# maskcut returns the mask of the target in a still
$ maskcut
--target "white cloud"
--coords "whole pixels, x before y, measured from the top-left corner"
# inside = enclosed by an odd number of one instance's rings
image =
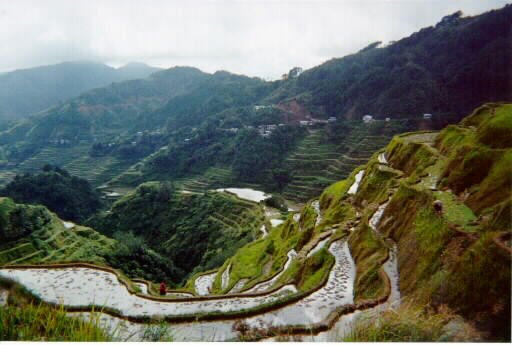
[[[0,0],[0,37],[5,53],[0,54],[0,71],[5,71],[73,60],[97,60],[117,65],[133,61],[139,61],[163,67],[178,65],[195,66],[209,72],[221,69],[256,76],[276,78],[294,66],[313,67],[332,57],[337,57],[352,53],[377,40],[387,41],[400,39],[423,27],[435,24],[444,16],[460,9],[469,15],[504,6],[505,0],[358,0],[321,1],[317,0],[291,1],[232,1],[106,0]]]

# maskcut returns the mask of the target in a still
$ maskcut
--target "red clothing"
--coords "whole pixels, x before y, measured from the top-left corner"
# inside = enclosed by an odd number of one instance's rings
[[[165,295],[166,293],[166,285],[163,281],[160,285],[160,295]]]

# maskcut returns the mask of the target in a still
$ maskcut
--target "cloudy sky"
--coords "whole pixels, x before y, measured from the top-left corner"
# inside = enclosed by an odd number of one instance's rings
[[[435,24],[444,16],[460,9],[467,15],[475,15],[493,8],[500,8],[512,1],[500,0],[278,0],[187,0],[0,0],[0,72],[77,60],[90,60],[101,61],[116,67],[132,61],[138,61],[165,68],[180,65],[195,66],[207,72],[223,70],[271,79],[277,78],[294,66],[313,67],[333,57],[340,57],[354,52],[377,40],[386,42],[407,36],[423,27]]]

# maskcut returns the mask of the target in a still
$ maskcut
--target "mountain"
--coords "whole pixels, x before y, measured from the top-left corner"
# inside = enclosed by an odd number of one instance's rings
[[[54,65],[18,70],[0,75],[0,122],[8,120],[16,120],[45,109],[57,103],[78,95],[87,90],[107,85],[111,83],[126,80],[144,78],[160,69],[138,63],[129,64],[116,69],[101,63],[83,61],[85,62],[67,62]]]
[[[463,17],[461,12],[446,16],[434,26],[424,28],[410,36],[384,46],[377,42],[354,54],[341,58],[336,58],[304,72],[295,78],[288,78],[266,101],[274,103],[295,98],[317,116],[336,116],[348,119],[361,117],[365,114],[371,114],[380,119],[418,116],[426,112],[452,123],[457,122],[470,111],[484,102],[510,100],[512,96],[510,62],[512,51],[511,37],[512,5],[507,5],[503,8],[472,17]]]
[[[173,340],[259,340],[263,339],[333,341],[353,340],[404,341],[510,341],[511,254],[512,170],[512,146],[509,139],[512,121],[512,104],[489,103],[478,108],[460,123],[438,131],[411,132],[394,136],[385,148],[376,151],[368,162],[351,172],[347,178],[329,186],[316,198],[310,200],[298,211],[278,211],[260,203],[249,203],[253,209],[264,208],[265,220],[275,226],[260,230],[257,226],[247,229],[256,239],[240,247],[218,236],[242,234],[234,225],[237,218],[258,220],[257,214],[244,214],[245,202],[221,193],[199,194],[177,193],[162,183],[145,184],[115,203],[109,212],[98,215],[97,224],[104,232],[120,231],[130,245],[123,255],[128,255],[138,248],[137,236],[145,236],[150,246],[176,245],[172,251],[160,257],[175,255],[177,260],[201,259],[196,249],[207,242],[210,256],[225,250],[233,250],[234,254],[207,271],[196,273],[180,288],[160,298],[153,282],[130,280],[105,266],[73,264],[67,266],[46,264],[44,270],[16,265],[0,269],[0,275],[8,281],[17,280],[17,284],[26,285],[46,304],[61,296],[65,308],[77,313],[90,312],[101,306],[104,328],[122,321],[127,333],[115,330],[117,338],[143,339],[148,330],[140,324],[172,325]],[[17,208],[27,208],[25,226],[15,228],[22,232],[3,231],[2,235],[22,242],[0,251],[0,257],[12,263],[38,262],[33,258],[40,254],[21,251],[31,245],[24,236],[35,233],[51,219],[43,207],[16,205],[7,198],[0,201],[0,222],[19,225]],[[209,227],[210,206],[219,212],[212,215],[222,230],[205,242],[206,232],[195,230],[199,226]],[[140,274],[155,267],[140,263],[134,271]],[[84,297],[77,301],[75,288],[80,290],[82,296],[93,296],[84,307]],[[124,306],[112,297],[112,291],[127,298]],[[56,235],[78,236],[60,227]],[[130,260],[147,260],[144,250]],[[92,280],[73,282],[85,274]],[[134,288],[135,283],[147,289],[142,293]],[[196,204],[194,212],[182,202]],[[237,203],[240,208],[230,212]]]
[[[154,67],[143,63],[137,62],[133,62],[122,66],[116,69],[117,79],[114,81],[119,81],[137,79],[143,79],[151,74],[163,70],[160,68]]]
[[[223,169],[225,180],[235,185],[263,188],[268,191],[280,192],[297,201],[305,201],[367,160],[373,152],[397,133],[422,129],[437,129],[458,121],[473,108],[485,102],[511,100],[508,70],[511,50],[509,37],[512,6],[508,6],[473,17],[463,17],[458,13],[445,17],[437,24],[383,47],[373,44],[355,54],[332,60],[301,73],[293,68],[285,80],[270,82],[222,71],[211,74],[189,67],[178,67],[154,73],[148,78],[117,83],[91,90],[18,123],[0,132],[0,177],[6,181],[17,172],[34,172],[50,159],[99,186],[111,180],[117,187],[132,188],[148,180],[200,181],[206,189],[215,185],[206,174],[209,169]],[[309,130],[285,128],[297,126],[302,121],[313,121]],[[369,113],[374,120],[367,124],[360,119]]]

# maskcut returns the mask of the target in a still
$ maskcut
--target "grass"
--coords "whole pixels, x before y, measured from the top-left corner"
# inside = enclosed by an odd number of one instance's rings
[[[477,212],[481,211],[487,207],[498,203],[510,197],[510,192],[512,189],[512,151],[509,150],[503,154],[499,160],[495,161],[489,173],[478,187],[475,194],[469,197],[467,203]]]
[[[447,281],[447,299],[466,313],[481,316],[487,313],[499,315],[501,312],[504,317],[493,322],[497,325],[503,324],[499,326],[502,331],[507,330],[510,338],[510,325],[511,281],[510,256],[502,254],[502,249],[496,247],[492,240],[496,233],[487,232],[482,234],[478,241],[468,248],[458,260]]]
[[[111,341],[112,337],[104,332],[98,325],[98,318],[90,322],[68,317],[63,307],[56,309],[43,304],[29,304],[22,307],[14,306],[5,306],[0,309],[0,339],[4,341]]]
[[[381,295],[385,288],[385,283],[378,274],[379,270],[388,257],[388,250],[383,242],[366,224],[363,228],[359,229],[350,236],[349,243],[353,258],[356,264],[356,278],[354,286],[354,296],[356,301],[361,299],[376,298]]]
[[[480,340],[479,334],[471,327],[460,319],[456,319],[455,314],[445,306],[435,311],[423,305],[418,305],[411,302],[407,302],[402,304],[397,310],[389,309],[380,313],[371,312],[365,313],[358,319],[351,333],[338,341],[349,342],[423,342],[452,341],[463,342]],[[453,320],[449,327],[444,327],[452,320]]]
[[[302,269],[296,278],[297,282],[297,288],[301,291],[308,291],[319,285],[321,281],[325,276],[329,274],[331,269],[335,263],[335,259],[325,247],[307,259]]]
[[[466,128],[459,126],[449,126],[443,130],[437,139],[435,145],[441,153],[448,155],[448,160],[441,177],[440,188],[450,188],[456,193],[467,191],[473,192],[466,202],[477,214],[489,207],[503,201],[509,197],[512,186],[512,165],[511,138],[510,134],[512,129],[512,105],[491,105],[480,107],[469,117],[462,122],[465,126],[478,126],[474,128]]]
[[[476,140],[486,145],[496,148],[508,148],[512,147],[511,141],[512,125],[512,104],[507,104],[494,109],[489,116],[487,116],[486,120],[478,129]]]
[[[443,202],[443,216],[448,223],[461,225],[461,228],[467,231],[477,231],[477,226],[467,224],[477,219],[472,210],[468,207],[461,201],[456,198],[453,194],[446,192],[434,192],[435,197]]]
[[[443,218],[438,216],[432,208],[425,208],[417,213],[414,225],[415,234],[418,245],[418,251],[417,255],[419,260],[416,267],[417,277],[418,281],[422,279],[426,279],[439,270],[441,263],[439,259],[443,251],[450,240],[454,235],[453,231],[448,228]]]
[[[230,274],[230,284],[229,288],[240,279],[251,279],[260,276],[262,273],[262,268],[266,262],[270,259],[266,254],[266,249],[269,244],[270,238],[266,238],[265,240],[259,240],[239,249],[231,261],[233,263]],[[215,282],[214,289],[218,287],[220,291],[220,275],[218,275]],[[221,272],[222,268],[218,271]]]

